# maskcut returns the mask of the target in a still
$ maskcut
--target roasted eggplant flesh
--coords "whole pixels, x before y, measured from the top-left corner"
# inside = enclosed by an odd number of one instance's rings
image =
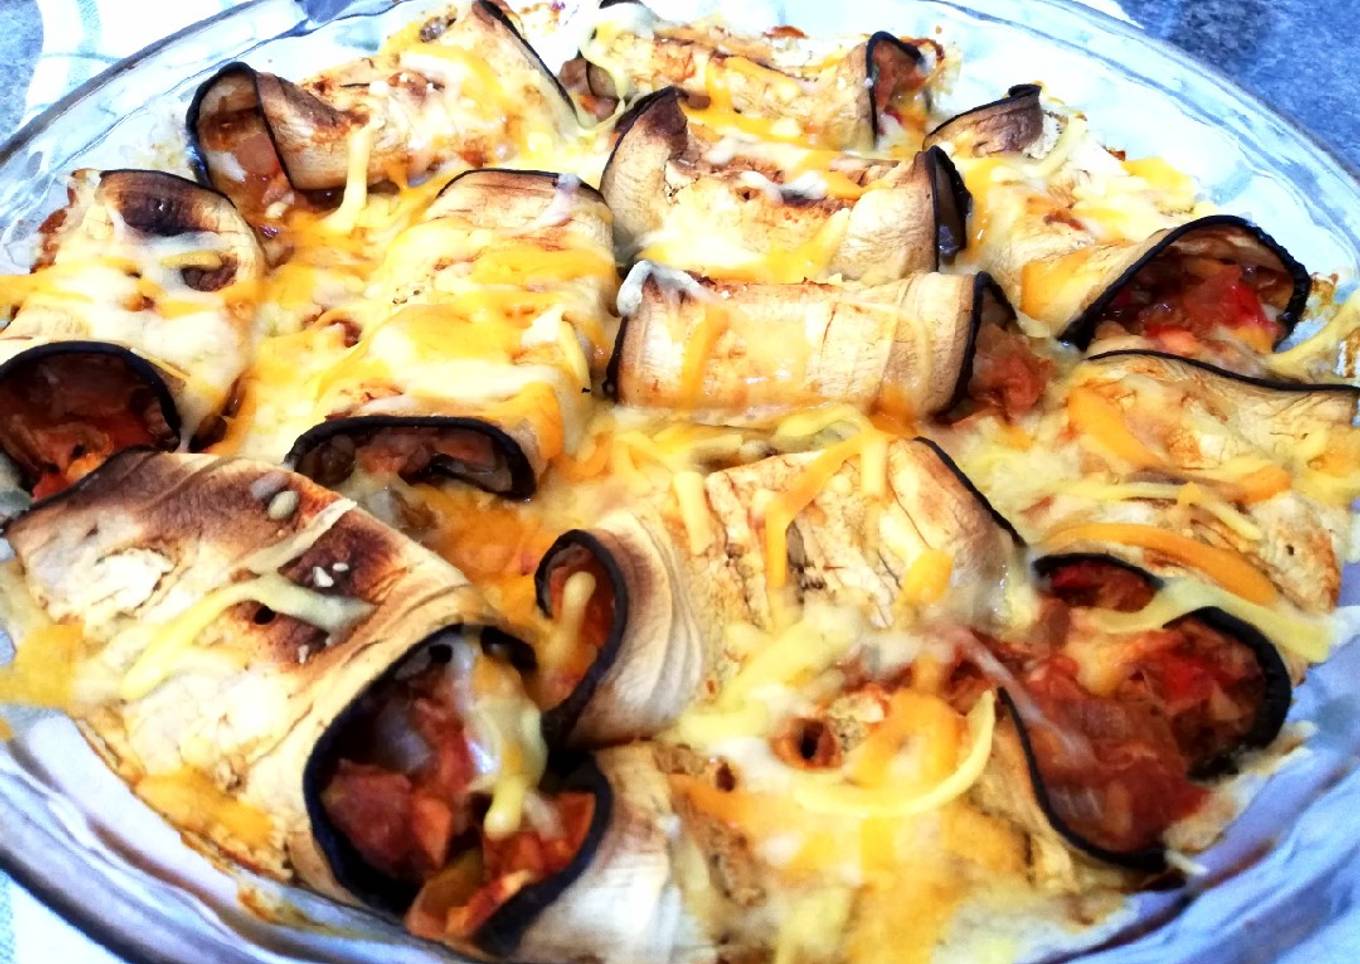
[[[563,704],[585,678],[615,629],[616,612],[614,579],[601,554],[603,548],[568,542],[544,557],[538,575],[540,602],[548,614],[558,622],[559,635],[550,640],[548,647],[559,651],[540,654],[537,684],[540,705],[553,707]]]
[[[526,809],[518,828],[498,831],[489,813],[494,801],[484,776],[490,762],[487,746],[464,721],[478,699],[495,698],[509,668],[477,653],[480,647],[458,633],[445,633],[423,646],[365,694],[348,713],[328,746],[332,759],[326,763],[318,786],[321,811],[342,844],[340,850],[368,870],[370,883],[381,882],[389,909],[404,912],[408,929],[417,935],[437,940],[472,941],[489,918],[518,892],[564,870],[575,858],[591,825],[595,799],[590,794],[569,791],[541,798],[541,806]]]
[[[163,384],[150,365],[119,350],[100,350],[45,352],[37,348],[15,358],[0,369],[0,448],[15,464],[26,487],[39,499],[60,491],[121,450],[141,446],[173,449],[179,443],[173,405]]]
[[[1288,678],[1271,645],[1252,630],[1212,610],[1200,610],[1156,630],[1135,633],[1106,644],[1118,647],[1113,666],[1078,662],[1076,646],[1089,632],[1082,610],[1095,609],[1134,613],[1150,603],[1157,590],[1156,580],[1133,567],[1094,557],[1072,559],[1048,570],[1044,595],[1050,639],[1006,658],[1024,695],[1016,721],[1025,735],[1037,793],[1057,828],[1082,848],[1112,859],[1157,851],[1170,825],[1197,812],[1210,793],[1199,781],[1222,772],[1237,752],[1272,740],[1282,722],[1280,686],[1288,706]]]
[[[516,443],[474,420],[428,418],[407,420],[338,420],[324,424],[298,440],[289,459],[299,472],[330,488],[341,485],[357,469],[378,476],[398,476],[409,483],[449,477],[497,494],[520,498],[532,493],[532,475]]]
[[[944,140],[952,140],[968,153],[977,156],[1024,151],[1039,139],[1043,131],[1043,113],[1040,101],[1041,88],[1034,85],[1018,85],[1011,88],[1006,97],[962,113],[944,122],[931,133],[925,142],[929,146]]]

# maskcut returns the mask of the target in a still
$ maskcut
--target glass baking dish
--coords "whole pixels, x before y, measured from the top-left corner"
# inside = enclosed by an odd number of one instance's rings
[[[759,28],[786,21],[818,35],[875,30],[935,36],[962,51],[965,67],[939,104],[947,112],[993,99],[1014,83],[1043,81],[1048,95],[1085,112],[1106,143],[1136,156],[1158,154],[1195,177],[1215,204],[1261,222],[1314,272],[1336,273],[1348,293],[1360,258],[1360,184],[1309,137],[1212,70],[1117,20],[1064,0],[870,0],[853,5],[757,0],[723,12],[738,24]],[[68,720],[55,714],[6,710],[18,733],[0,752],[0,864],[89,934],[129,958],[174,961],[430,961],[447,955],[382,919],[210,864],[192,851],[99,763]],[[1266,784],[1224,839],[1201,858],[1205,870],[1181,890],[1141,895],[1074,946],[1072,934],[1028,934],[1015,946],[1027,959],[1067,958],[1084,944],[1102,962],[1314,960],[1360,943],[1360,825],[1353,816],[1360,803],[1360,652],[1345,645],[1298,690],[1291,718],[1313,730],[1309,739]],[[0,271],[26,271],[37,225],[64,197],[65,174],[75,168],[149,166],[187,173],[181,119],[194,88],[220,65],[236,59],[295,78],[372,51],[398,26],[445,4],[419,0],[255,0],[182,31],[108,70],[43,113],[0,148]],[[586,1],[563,3],[563,26],[547,37],[529,36],[553,67],[576,50]],[[683,20],[716,11],[711,0],[651,0],[661,15]],[[1360,580],[1351,566],[1343,590],[1343,605],[1360,601]]]

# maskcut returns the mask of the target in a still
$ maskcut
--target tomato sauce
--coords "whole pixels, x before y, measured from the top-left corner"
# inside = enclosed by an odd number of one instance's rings
[[[1042,398],[1052,373],[1053,362],[1036,355],[1025,335],[988,324],[982,326],[978,333],[972,372],[967,389],[968,397],[978,410],[997,412],[1009,420],[1032,411]]]
[[[389,877],[420,887],[407,918],[408,928],[420,936],[435,938],[469,938],[501,905],[521,889],[565,869],[582,846],[593,815],[594,799],[585,793],[562,793],[550,800],[558,828],[550,833],[527,826],[499,840],[488,837],[478,824],[488,802],[486,793],[474,789],[474,751],[457,713],[452,683],[445,665],[436,663],[411,679],[392,681],[368,707],[369,715],[343,734],[344,750],[320,798],[328,816],[368,865]]]

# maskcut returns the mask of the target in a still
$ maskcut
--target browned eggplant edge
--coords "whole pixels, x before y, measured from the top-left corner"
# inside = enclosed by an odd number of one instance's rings
[[[561,742],[568,736],[603,679],[618,657],[630,618],[631,594],[622,570],[608,548],[588,530],[572,529],[559,536],[544,554],[535,571],[534,580],[536,602],[543,614],[552,618],[551,577],[559,556],[570,549],[577,548],[588,552],[605,570],[613,595],[613,618],[606,638],[585,674],[565,700],[544,712],[543,723],[545,735],[550,744]]]
[[[337,436],[374,433],[387,429],[448,429],[473,432],[488,438],[509,475],[509,483],[500,490],[484,484],[468,473],[457,471],[446,457],[436,456],[428,470],[430,474],[459,480],[505,498],[520,500],[531,498],[536,490],[537,482],[532,466],[520,445],[506,432],[492,423],[476,418],[457,416],[422,416],[368,415],[330,419],[312,427],[297,438],[284,460],[285,467],[295,468],[312,449]]]
[[[1240,229],[1279,260],[1283,269],[1293,283],[1293,290],[1289,301],[1278,317],[1283,332],[1275,342],[1276,346],[1291,334],[1301,318],[1311,289],[1311,278],[1306,268],[1269,234],[1260,227],[1240,216],[1222,214],[1209,216],[1185,223],[1169,231],[1166,236],[1125,270],[1096,300],[1064,329],[1058,338],[1083,350],[1089,346],[1099,321],[1110,304],[1143,268],[1163,254],[1180,239],[1199,230],[1223,227]]]

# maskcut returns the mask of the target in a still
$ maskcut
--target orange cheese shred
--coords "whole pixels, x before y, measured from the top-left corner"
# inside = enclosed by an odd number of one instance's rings
[[[1270,605],[1277,599],[1277,592],[1270,580],[1239,553],[1206,544],[1174,532],[1152,526],[1124,523],[1085,523],[1061,530],[1049,536],[1045,541],[1050,549],[1060,549],[1082,542],[1111,543],[1132,546],[1160,553],[1202,573],[1226,590],[1248,601],[1261,605]]]

